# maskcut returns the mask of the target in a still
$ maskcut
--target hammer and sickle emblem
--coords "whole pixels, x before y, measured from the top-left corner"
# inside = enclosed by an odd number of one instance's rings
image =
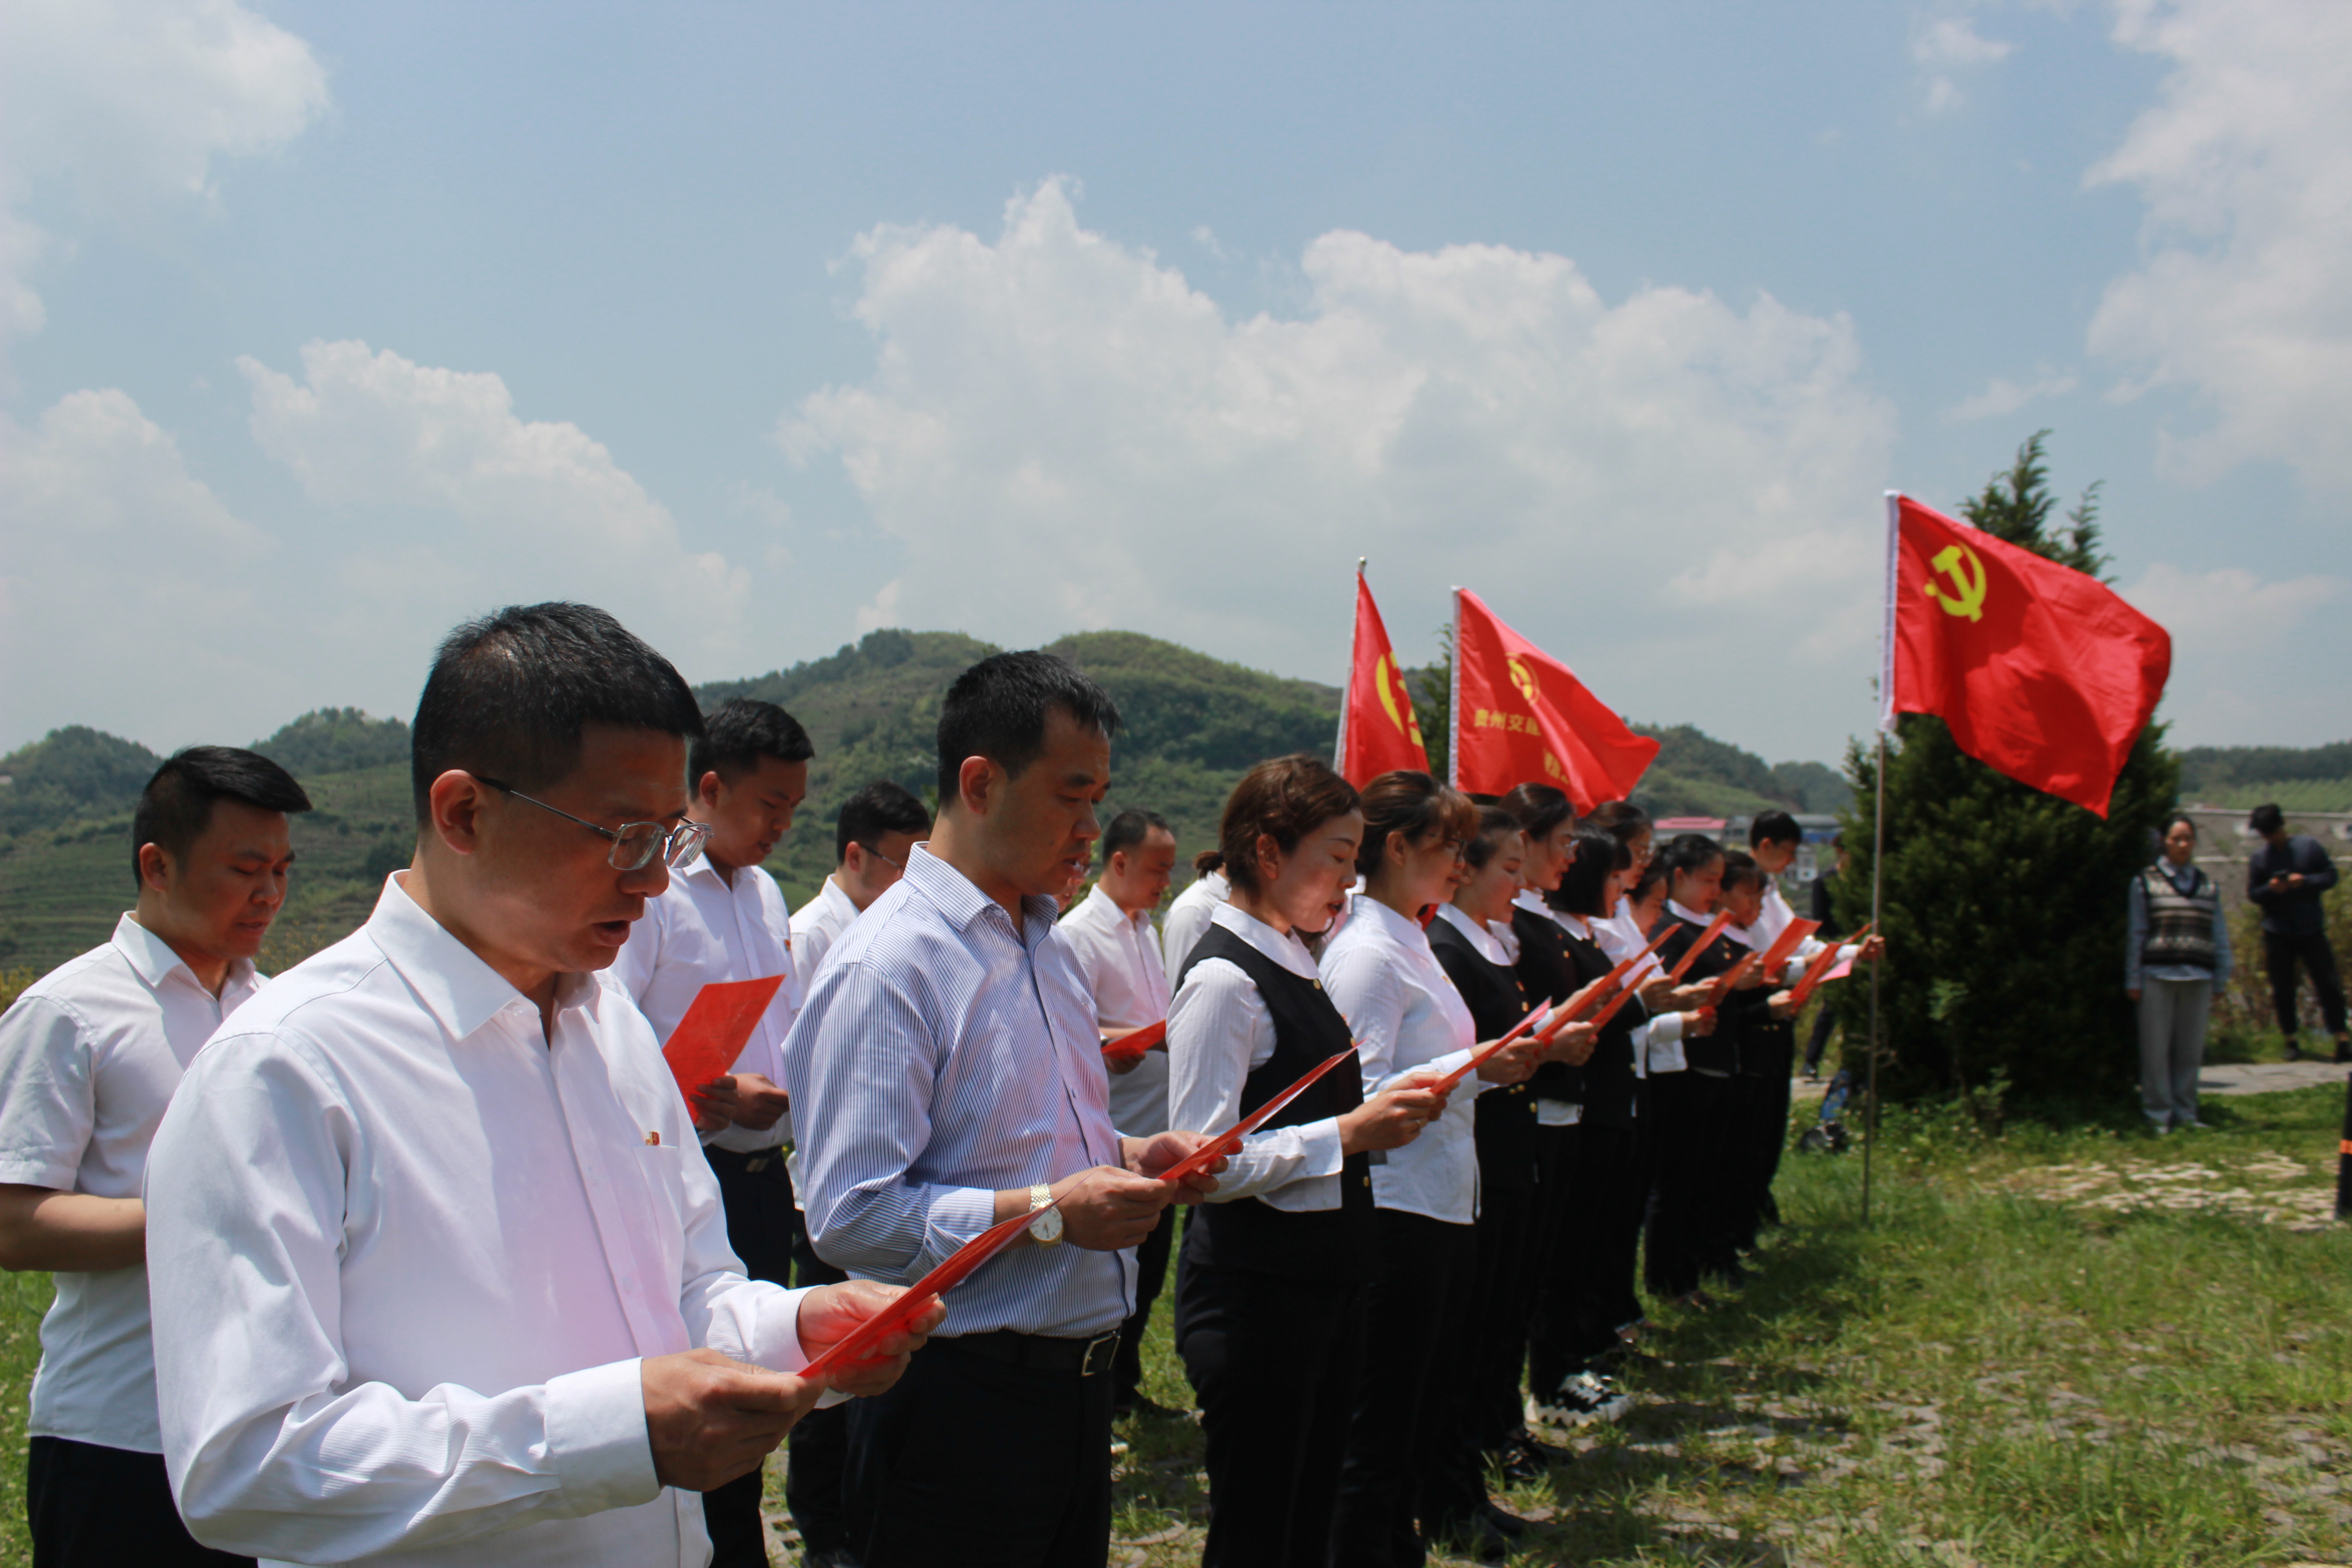
[[[1532,710],[1537,701],[1538,690],[1536,680],[1528,666],[1520,658],[1513,658],[1507,660],[1509,680]]]
[[[1950,591],[1943,591],[1933,579],[1923,585],[1924,594],[1937,602],[1947,614],[1980,622],[1988,586],[1985,570],[1976,552],[1963,545],[1952,542],[1933,557],[1930,563],[1934,570],[1950,580]]]
[[[1384,713],[1399,731],[1408,735],[1415,745],[1423,744],[1421,731],[1408,694],[1404,690],[1401,674],[1391,656],[1384,653],[1379,659],[1375,671],[1375,684]]]

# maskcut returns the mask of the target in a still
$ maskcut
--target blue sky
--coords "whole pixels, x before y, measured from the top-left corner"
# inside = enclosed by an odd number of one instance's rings
[[[1694,722],[1773,758],[1831,758],[1870,718],[1883,488],[1953,505],[2044,425],[2062,491],[2101,480],[2115,581],[2174,632],[2177,742],[2315,743],[2352,733],[2347,505],[2352,478],[2352,12],[2331,5],[1279,6],[403,6],[8,1],[0,80],[0,748],[79,721],[161,744],[252,738],[320,703],[405,712],[438,631],[495,604],[562,595],[605,603],[698,679],[747,674],[824,653],[875,625],[957,627],[1013,646],[1088,626],[1132,626],[1281,673],[1339,679],[1359,553],[1408,658],[1425,650],[1459,581],[1637,719]]]

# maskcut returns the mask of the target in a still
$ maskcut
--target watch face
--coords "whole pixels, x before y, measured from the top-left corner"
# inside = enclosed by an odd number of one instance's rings
[[[1043,1211],[1034,1219],[1029,1228],[1034,1237],[1040,1242],[1049,1243],[1060,1240],[1063,1230],[1063,1217],[1057,1209],[1049,1208]]]

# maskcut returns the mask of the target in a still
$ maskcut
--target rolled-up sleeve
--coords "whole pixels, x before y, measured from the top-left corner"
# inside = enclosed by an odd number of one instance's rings
[[[572,1518],[650,1500],[658,1494],[635,1359],[490,1394],[445,1383],[411,1398],[382,1381],[352,1384],[341,1338],[341,1247],[354,1122],[317,1058],[280,1049],[247,1059],[234,1039],[215,1040],[198,1059],[163,1121],[146,1170],[149,1271],[161,1423],[175,1501],[196,1539],[216,1549],[324,1563],[464,1541],[541,1520]]]

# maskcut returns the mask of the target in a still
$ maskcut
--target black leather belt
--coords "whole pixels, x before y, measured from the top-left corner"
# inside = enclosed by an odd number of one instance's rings
[[[960,1351],[1007,1364],[1037,1370],[1092,1376],[1110,1371],[1120,1335],[1117,1329],[1090,1340],[1027,1334],[1008,1329],[985,1332],[932,1339],[927,1348]]]
[[[773,1170],[781,1173],[784,1171],[788,1151],[782,1146],[747,1153],[723,1149],[714,1145],[704,1145],[704,1152],[712,1165],[731,1167],[748,1174],[756,1174]]]

